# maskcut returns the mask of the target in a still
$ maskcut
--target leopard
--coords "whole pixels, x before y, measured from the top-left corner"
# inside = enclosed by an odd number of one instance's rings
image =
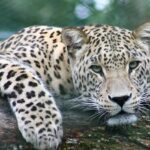
[[[62,96],[76,94],[75,98],[69,100],[75,108],[89,111],[94,110],[99,119],[109,126],[120,126],[126,124],[131,124],[137,121],[145,110],[149,108],[144,105],[149,105],[150,99],[149,91],[150,73],[150,21],[140,26],[134,30],[131,30],[120,27],[108,25],[89,25],[73,27],[54,27],[42,25],[37,25],[25,28],[12,35],[0,43],[0,90],[1,96],[7,100],[16,118],[18,127],[24,139],[36,148],[41,150],[48,149],[57,149],[62,142],[63,134],[63,121],[61,112],[57,104],[57,100],[54,95],[56,94]]]

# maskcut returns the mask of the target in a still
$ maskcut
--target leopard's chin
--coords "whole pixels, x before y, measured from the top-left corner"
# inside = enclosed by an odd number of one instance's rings
[[[135,123],[138,119],[136,115],[134,114],[125,113],[123,114],[118,114],[114,116],[113,116],[106,121],[107,125],[110,126],[116,126],[130,124]]]

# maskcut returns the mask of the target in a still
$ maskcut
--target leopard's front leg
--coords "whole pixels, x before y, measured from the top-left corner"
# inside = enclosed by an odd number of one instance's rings
[[[21,131],[22,135],[26,140],[26,141],[31,143],[33,144],[35,148],[42,149],[46,149],[50,148],[52,149],[56,149],[61,142],[61,139],[63,135],[62,124],[62,120],[61,115],[58,109],[52,96],[46,88],[43,83],[36,75],[33,70],[29,68],[22,65],[17,64],[13,64],[7,60],[8,61],[2,60],[0,62],[0,86],[2,94],[6,96],[16,117],[18,124],[19,130]]]

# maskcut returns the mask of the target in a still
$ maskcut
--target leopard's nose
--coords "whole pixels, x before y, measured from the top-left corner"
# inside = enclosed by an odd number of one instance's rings
[[[127,101],[131,98],[132,94],[128,95],[125,95],[117,97],[110,97],[112,96],[108,95],[109,100],[110,100],[116,103],[121,107],[123,107],[123,106],[125,103]]]

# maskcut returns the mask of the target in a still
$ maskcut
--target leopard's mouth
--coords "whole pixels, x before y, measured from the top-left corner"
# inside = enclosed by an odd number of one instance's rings
[[[135,114],[131,114],[123,111],[120,111],[117,115],[113,116],[106,121],[108,126],[116,126],[126,124],[131,124],[137,121],[138,120],[136,115]]]

